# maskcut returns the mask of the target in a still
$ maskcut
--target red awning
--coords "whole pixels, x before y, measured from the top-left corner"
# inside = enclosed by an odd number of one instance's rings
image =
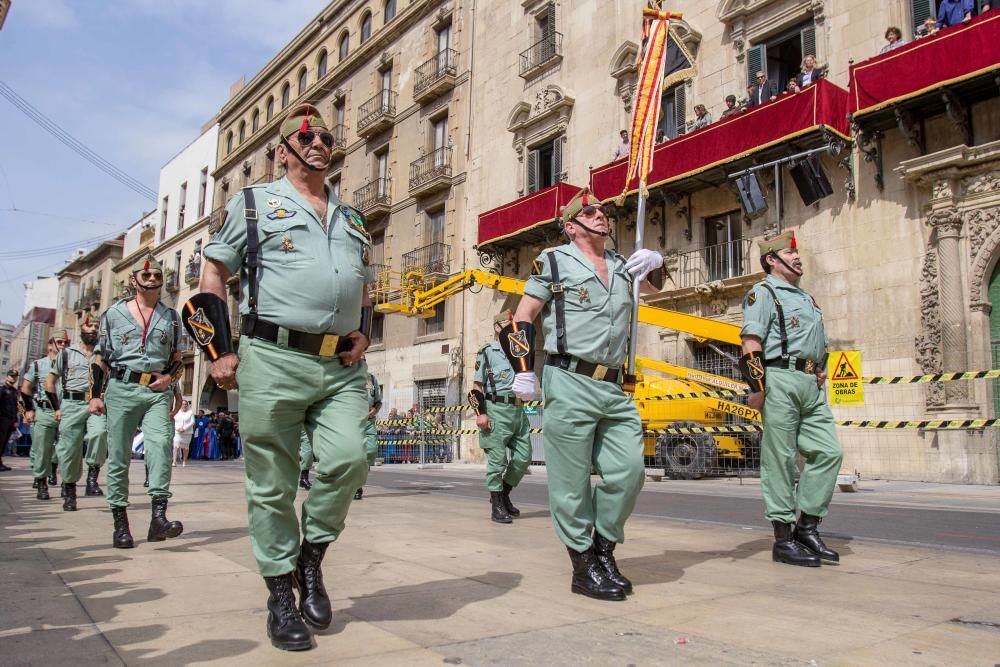
[[[796,94],[785,94],[774,100],[718,121],[706,127],[665,142],[655,147],[653,168],[646,186],[656,187],[685,179],[811,132],[826,129],[849,141],[849,129],[846,117],[848,92],[825,80],[821,80]],[[615,198],[623,192],[628,161],[624,159],[591,170],[591,191],[603,201]],[[637,180],[629,184],[629,194],[638,191]]]
[[[933,89],[967,80],[1000,68],[1000,12],[990,12],[967,23],[951,27],[850,67],[850,110],[855,118],[871,113],[892,104],[916,97]]]
[[[537,241],[558,232],[557,216],[560,209],[580,191],[581,187],[565,183],[559,183],[555,185],[525,196],[479,215],[478,249],[505,248]]]

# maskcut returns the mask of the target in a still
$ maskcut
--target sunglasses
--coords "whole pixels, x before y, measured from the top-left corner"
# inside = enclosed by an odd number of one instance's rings
[[[60,347],[65,347],[68,343],[65,339],[60,339],[55,342],[55,346],[56,345]]]
[[[158,279],[162,278],[162,272],[158,271],[141,271],[138,275],[144,280]]]
[[[297,141],[301,147],[307,147],[311,145],[316,137],[317,133],[310,130],[305,132],[299,132],[297,135]],[[332,148],[334,141],[333,135],[328,132],[320,132],[318,135],[321,143],[328,148]]]
[[[589,205],[584,207],[583,207],[578,215],[585,217],[592,217],[599,213],[603,214],[605,213],[601,205]]]

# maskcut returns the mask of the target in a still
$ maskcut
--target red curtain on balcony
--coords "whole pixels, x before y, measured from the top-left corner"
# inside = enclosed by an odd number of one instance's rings
[[[847,91],[825,80],[821,80],[796,94],[785,94],[772,101],[718,121],[706,127],[658,145],[654,151],[654,165],[648,181],[648,187],[664,185],[750,155],[773,145],[824,127],[847,139],[849,131],[847,119]],[[623,159],[591,170],[591,191],[604,201],[614,198],[622,192],[628,161]],[[637,192],[638,183],[634,181],[629,185],[629,193]]]
[[[938,87],[978,76],[991,70],[1000,69],[1000,12],[990,12],[973,20],[968,24],[960,24],[854,65],[850,68],[850,111],[856,116],[862,116],[891,104],[923,93]]]
[[[565,183],[557,184],[508,203],[479,215],[478,247],[482,249],[486,246],[510,239],[547,225],[554,225],[560,208],[566,204],[580,191],[581,187]]]

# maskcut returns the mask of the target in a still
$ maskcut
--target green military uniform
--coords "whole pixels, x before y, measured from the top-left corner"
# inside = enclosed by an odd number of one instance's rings
[[[624,524],[632,511],[645,478],[642,428],[636,405],[620,386],[624,366],[632,300],[631,280],[621,256],[605,250],[609,281],[606,286],[593,265],[572,242],[543,252],[535,261],[523,292],[548,303],[543,313],[544,350],[550,355],[543,372],[543,439],[552,519],[559,539],[571,549],[581,553],[591,548],[594,528],[605,539],[617,544],[624,541]],[[564,338],[558,337],[553,282],[562,284],[565,315]],[[592,490],[590,483],[592,466],[602,478]],[[580,374],[581,366],[600,365],[593,374]],[[550,364],[555,354],[565,361],[565,368]],[[595,379],[606,371],[615,381]],[[553,280],[553,261],[560,276]]]
[[[107,429],[107,415],[90,415],[88,408],[92,354],[88,355],[78,347],[68,347],[60,351],[50,371],[62,383],[59,430],[58,457],[61,463],[64,484],[75,484],[80,478],[84,444],[88,449],[88,460],[92,449],[99,455],[102,448],[106,451]]]
[[[530,465],[532,449],[529,433],[529,422],[520,401],[514,397],[512,390],[514,371],[499,343],[494,340],[477,351],[474,375],[474,382],[482,386],[487,403],[486,409],[489,420],[489,429],[479,431],[479,446],[485,451],[487,462],[486,481],[489,492],[504,492],[504,486],[516,488]]]
[[[228,201],[224,225],[205,248],[205,257],[223,264],[231,273],[241,271],[241,307],[245,329],[239,344],[240,363],[237,370],[241,405],[253,407],[243,410],[241,421],[251,542],[260,571],[267,578],[293,572],[299,555],[299,525],[294,504],[303,426],[317,455],[317,474],[302,509],[301,525],[306,541],[325,545],[340,535],[354,491],[363,484],[366,476],[364,433],[367,420],[366,365],[362,362],[346,368],[331,349],[317,354],[300,351],[290,344],[299,334],[328,334],[324,341],[349,334],[360,326],[363,287],[373,279],[369,266],[370,241],[360,214],[329,192],[327,214],[321,221],[313,207],[286,177],[274,182],[245,189]],[[245,210],[256,210],[260,260],[255,283],[256,307],[252,314],[249,301],[250,279],[247,267],[248,229]],[[265,321],[277,337],[273,342],[248,331],[248,323]],[[252,191],[253,207],[248,205],[246,190]]]
[[[157,301],[147,327],[136,321],[128,310],[127,300],[121,300],[110,307],[102,316],[97,350],[103,361],[110,369],[110,377],[104,397],[107,413],[108,444],[107,501],[110,508],[127,507],[129,495],[129,468],[132,456],[131,446],[137,427],[141,429],[144,439],[144,458],[149,471],[149,495],[154,498],[170,498],[173,423],[169,415],[174,392],[171,388],[156,393],[141,382],[149,380],[142,375],[152,372],[165,373],[177,348],[180,330],[179,316],[176,311]]]
[[[304,428],[300,435],[300,448],[299,452],[300,468],[301,472],[306,473],[311,469],[314,462],[314,458],[312,442]]]
[[[376,424],[377,414],[368,418],[365,431],[367,461],[369,466],[374,465],[377,456],[378,438]],[[382,403],[383,397],[382,389],[374,375],[369,372],[366,384],[368,399],[369,411]]]
[[[743,305],[744,323],[740,336],[755,336],[761,339],[766,367],[761,450],[761,485],[767,519],[790,524],[796,520],[796,510],[821,518],[826,515],[842,460],[842,452],[836,436],[833,419],[824,391],[818,386],[815,373],[795,369],[796,360],[812,361],[817,369],[821,369],[826,355],[826,338],[821,311],[811,297],[801,288],[770,275],[747,293]],[[781,303],[785,322],[789,368],[774,366],[782,357],[781,328],[774,297]],[[795,481],[796,451],[805,456],[806,464],[796,485]]]
[[[35,404],[35,413],[34,422],[31,427],[32,443],[30,455],[34,479],[47,478],[56,459],[56,444],[60,425],[55,419],[54,413],[45,392],[45,381],[54,362],[47,356],[31,362],[27,370],[25,379],[31,380],[33,388],[33,400]],[[56,388],[57,395],[62,395],[61,382]]]

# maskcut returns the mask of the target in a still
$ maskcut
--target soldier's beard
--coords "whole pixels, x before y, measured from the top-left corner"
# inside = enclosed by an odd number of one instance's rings
[[[97,344],[99,337],[98,333],[96,332],[81,332],[80,336],[83,343],[92,346]]]

